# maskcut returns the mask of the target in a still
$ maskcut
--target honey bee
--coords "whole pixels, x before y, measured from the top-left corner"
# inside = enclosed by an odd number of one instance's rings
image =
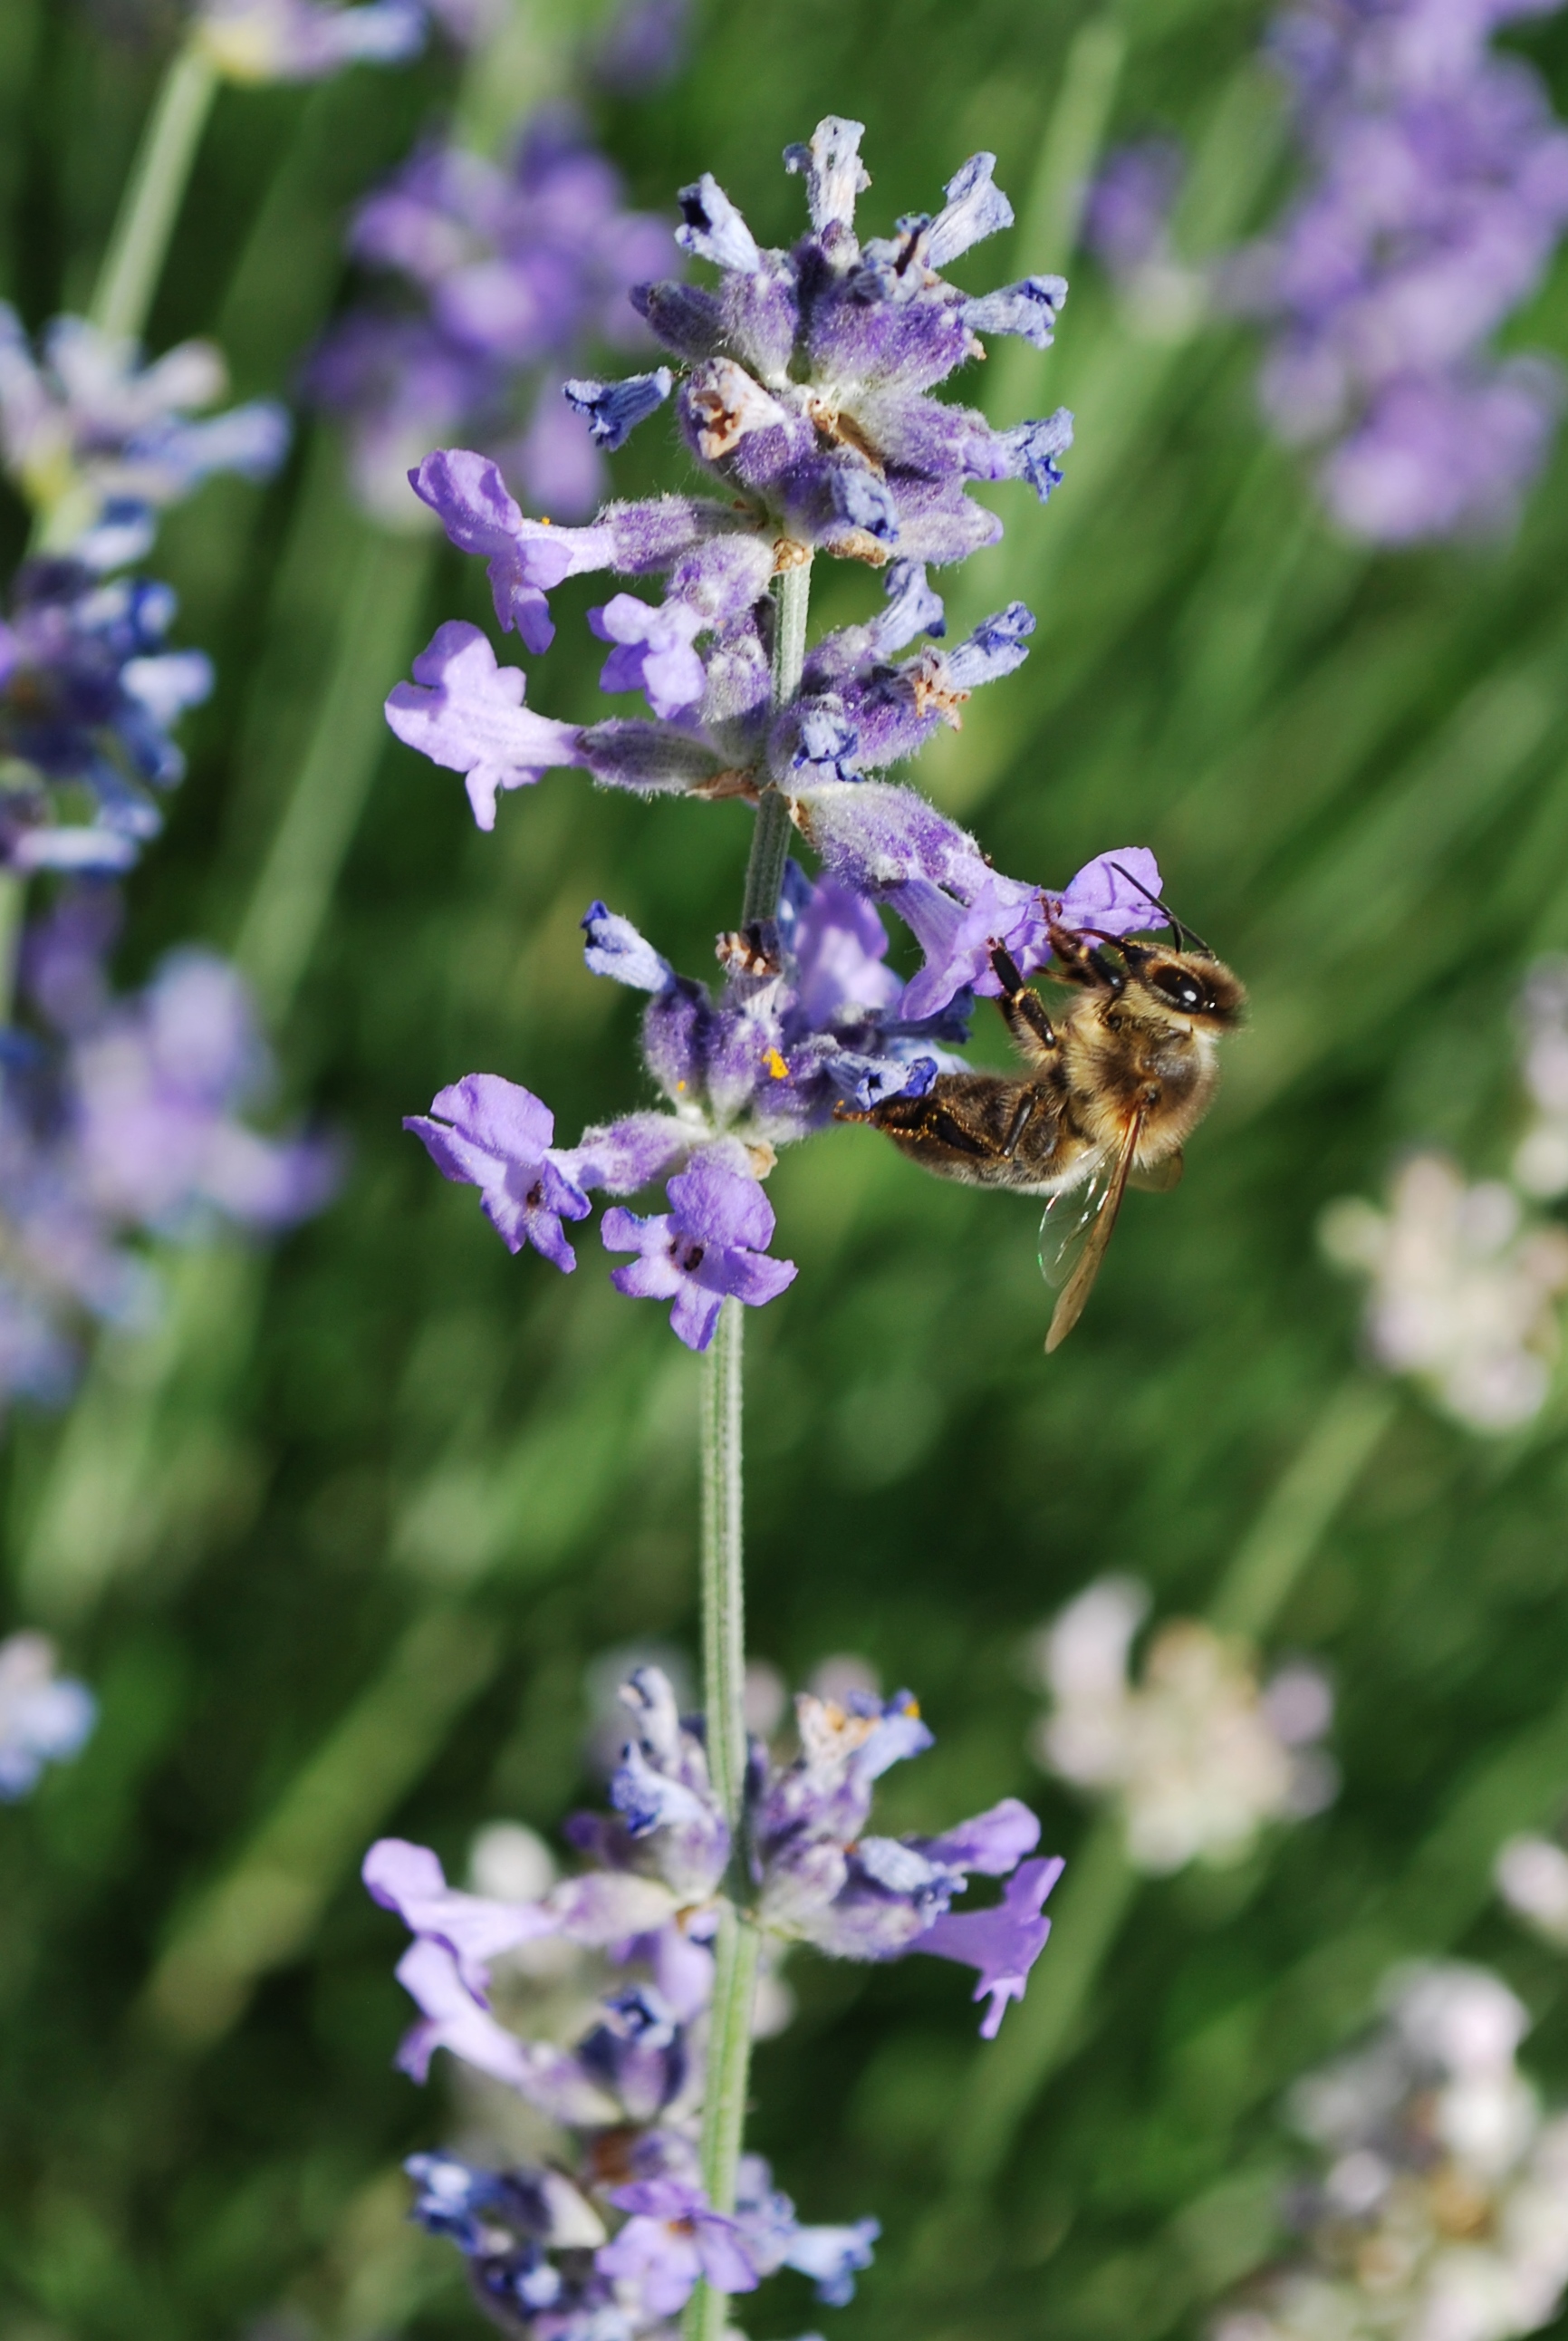
[[[1217,1084],[1217,1041],[1242,1019],[1246,997],[1241,982],[1196,936],[1166,913],[1180,947],[1175,950],[1051,924],[1053,977],[1083,993],[1056,1023],[1004,948],[991,950],[1004,1021],[1030,1070],[1021,1078],[982,1070],[939,1074],[924,1097],[894,1097],[840,1118],[872,1123],[911,1159],[941,1177],[1048,1197],[1041,1230],[1041,1265],[1048,1284],[1060,1289],[1044,1347],[1056,1350],[1078,1320],[1096,1279],[1128,1184],[1166,1190],[1182,1176],[1184,1143],[1209,1108]]]

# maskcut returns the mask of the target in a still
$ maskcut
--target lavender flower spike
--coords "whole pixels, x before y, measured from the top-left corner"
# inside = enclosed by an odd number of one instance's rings
[[[82,1683],[55,1676],[55,1650],[46,1636],[24,1630],[0,1643],[0,1801],[15,1801],[30,1793],[46,1763],[74,1758],[91,1734],[96,1718],[96,1700]]]
[[[444,1178],[480,1186],[484,1213],[514,1254],[529,1243],[566,1273],[577,1265],[561,1222],[588,1216],[589,1200],[550,1156],[554,1121],[551,1111],[529,1091],[497,1075],[472,1074],[438,1092],[429,1115],[405,1117],[404,1126],[420,1137]]]
[[[605,1214],[600,1230],[606,1250],[638,1252],[638,1260],[611,1272],[615,1289],[630,1296],[674,1300],[670,1323],[679,1339],[697,1351],[706,1350],[711,1341],[724,1297],[733,1297],[750,1306],[762,1305],[783,1291],[797,1275],[796,1264],[763,1256],[774,1232],[774,1213],[756,1181],[700,1156],[666,1186],[672,1212],[645,1219],[618,1205]]]
[[[443,767],[462,773],[477,826],[487,832],[495,826],[498,792],[534,784],[551,769],[586,764],[581,729],[523,708],[526,677],[520,668],[500,666],[487,639],[477,627],[459,620],[444,623],[412,664],[415,682],[396,684],[385,702],[386,721],[397,738]]]
[[[943,1914],[914,1945],[918,1950],[975,1967],[979,1977],[973,1996],[976,2001],[989,1997],[990,2006],[981,2026],[981,2036],[988,2040],[997,2037],[1007,2002],[1023,1997],[1028,1975],[1050,1935],[1050,1921],[1040,1915],[1042,1906],[1066,1866],[1060,1857],[1023,1861],[1008,1879],[1002,1902],[990,1910]]]
[[[240,84],[321,80],[353,62],[398,63],[416,54],[425,38],[425,14],[418,0],[362,0],[356,5],[326,5],[320,0],[206,0],[196,13],[195,40],[220,74]]]

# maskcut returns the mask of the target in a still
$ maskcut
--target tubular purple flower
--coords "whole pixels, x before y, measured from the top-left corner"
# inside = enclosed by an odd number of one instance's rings
[[[586,1195],[565,1175],[551,1151],[554,1118],[544,1103],[523,1087],[494,1075],[471,1074],[438,1092],[429,1115],[405,1117],[403,1126],[419,1137],[445,1179],[480,1187],[483,1212],[513,1254],[529,1243],[565,1273],[577,1264],[561,1222],[586,1218],[590,1208]]]
[[[386,721],[396,737],[444,768],[462,773],[477,827],[487,832],[494,828],[499,792],[535,784],[551,769],[589,764],[582,729],[533,713],[522,705],[527,680],[522,669],[499,665],[490,643],[480,629],[463,621],[445,622],[413,663],[414,682],[396,684],[384,703]]]
[[[663,2177],[613,2189],[610,2201],[631,2215],[615,2238],[596,2255],[599,2270],[614,2279],[638,2285],[649,2311],[655,2316],[675,2316],[685,2305],[700,2276],[728,2295],[756,2289],[759,2279],[734,2219],[714,2211],[700,2187]]]
[[[678,718],[697,707],[707,685],[703,662],[691,644],[705,623],[700,612],[675,599],[656,607],[625,593],[588,614],[590,627],[598,638],[616,644],[600,672],[600,688],[608,692],[642,690],[656,715],[663,719]]]
[[[655,371],[610,384],[587,379],[569,380],[564,386],[564,395],[569,405],[586,419],[594,443],[610,453],[619,450],[635,426],[653,413],[670,395],[674,380],[669,369],[661,366]]]
[[[914,1948],[976,1967],[979,1974],[973,1997],[991,2003],[981,2026],[981,2037],[995,2038],[1008,2002],[1023,1998],[1028,1976],[1050,1933],[1050,1921],[1040,1915],[1042,1906],[1066,1865],[1059,1858],[1022,1862],[1006,1885],[1002,1902],[991,1910],[941,1915]]]
[[[418,0],[360,0],[360,5],[325,5],[319,0],[204,0],[196,12],[194,33],[199,46],[222,75],[242,84],[320,80],[355,62],[400,63],[417,54],[425,38],[426,15]]]
[[[700,1157],[667,1184],[670,1214],[644,1219],[619,1206],[605,1213],[600,1233],[607,1251],[636,1251],[637,1260],[612,1271],[611,1282],[627,1296],[672,1300],[671,1327],[687,1346],[700,1352],[711,1342],[723,1298],[732,1297],[751,1307],[776,1298],[796,1278],[795,1263],[764,1257],[776,1226],[773,1211],[757,1183],[708,1158]]]

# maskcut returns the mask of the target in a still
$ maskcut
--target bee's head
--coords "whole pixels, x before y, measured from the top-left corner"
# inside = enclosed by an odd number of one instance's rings
[[[1241,1021],[1247,1001],[1244,987],[1227,967],[1206,951],[1173,951],[1119,939],[1116,947],[1126,965],[1129,982],[1145,994],[1151,1007],[1194,1026],[1221,1031],[1232,1029]]]

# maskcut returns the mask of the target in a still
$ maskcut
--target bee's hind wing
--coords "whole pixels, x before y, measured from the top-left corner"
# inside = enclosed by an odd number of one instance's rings
[[[1042,1250],[1041,1266],[1049,1285],[1067,1280],[1057,1300],[1045,1343],[1047,1355],[1058,1348],[1077,1324],[1092,1290],[1112,1233],[1130,1175],[1143,1118],[1136,1113],[1129,1119],[1115,1164],[1102,1165],[1090,1180],[1077,1218],[1053,1253]],[[1042,1228],[1043,1238],[1052,1215],[1049,1204]]]

